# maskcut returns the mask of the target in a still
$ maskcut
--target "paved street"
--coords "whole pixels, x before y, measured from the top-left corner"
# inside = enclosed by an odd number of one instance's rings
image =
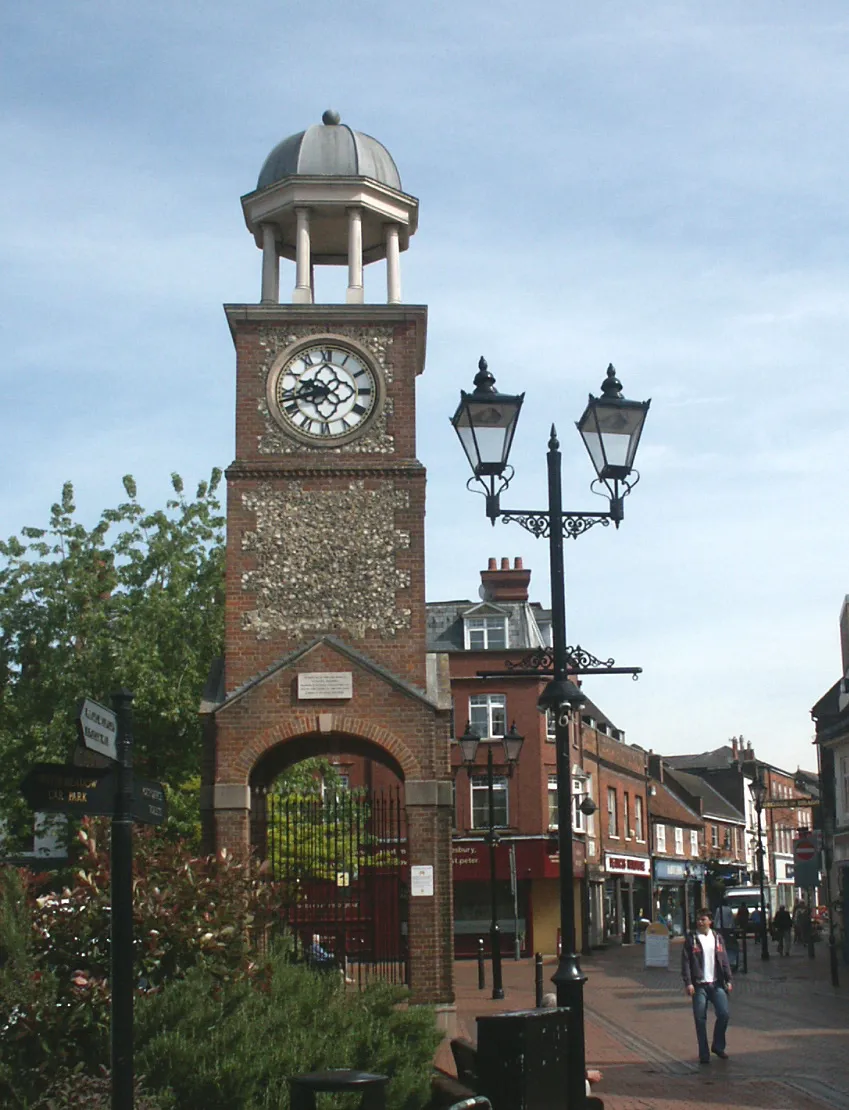
[[[681,940],[670,945],[670,969],[645,969],[642,945],[602,950],[581,961],[589,977],[585,996],[588,1065],[601,1068],[604,1080],[594,1089],[604,1100],[606,1110],[688,1110],[692,1107],[713,1110],[849,1110],[849,969],[841,964],[841,988],[831,987],[826,947],[818,944],[813,962],[798,948],[790,958],[761,961],[757,952],[750,953],[749,975],[737,974],[731,1003],[727,1062],[715,1058],[709,1067],[698,1065],[690,1001],[682,991],[678,970]],[[486,991],[477,990],[477,963],[463,960],[455,964],[460,1035],[476,1039],[475,1015],[534,1006],[534,966],[532,960],[504,961],[505,1000],[492,1001],[489,964]],[[544,989],[549,991],[555,961],[546,960]],[[442,1049],[438,1061],[444,1068],[450,1056]]]

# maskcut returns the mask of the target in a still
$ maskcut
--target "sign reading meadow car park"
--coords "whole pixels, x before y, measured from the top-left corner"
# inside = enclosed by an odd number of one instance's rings
[[[40,763],[32,767],[21,783],[21,790],[25,799],[32,809],[38,812],[59,812],[69,814],[111,816],[115,808],[116,779],[112,769],[80,768],[72,765]]]
[[[117,717],[113,711],[86,697],[80,705],[77,721],[81,739],[86,748],[97,752],[113,761],[117,761],[116,739],[117,735]]]

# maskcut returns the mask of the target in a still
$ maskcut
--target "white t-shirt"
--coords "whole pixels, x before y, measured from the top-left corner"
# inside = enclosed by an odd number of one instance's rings
[[[713,983],[716,978],[716,938],[714,932],[710,930],[707,934],[697,933],[697,938],[702,949],[704,964],[704,983]]]

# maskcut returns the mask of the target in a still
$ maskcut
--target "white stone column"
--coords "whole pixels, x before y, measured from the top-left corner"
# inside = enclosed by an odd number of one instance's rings
[[[360,208],[352,207],[348,209],[348,285],[346,297],[346,302],[360,304],[364,302],[363,271],[362,246],[362,213]]]
[[[397,224],[389,224],[386,228],[386,264],[387,286],[387,301],[391,304],[401,303],[400,263],[399,252],[399,230]]]
[[[275,304],[279,303],[279,259],[277,251],[275,227],[269,223],[262,223],[263,254],[262,271],[261,302],[265,304],[271,303]]]
[[[311,304],[313,300],[311,284],[311,269],[309,215],[309,209],[300,207],[295,209],[297,223],[296,232],[296,284],[293,294],[293,303]]]

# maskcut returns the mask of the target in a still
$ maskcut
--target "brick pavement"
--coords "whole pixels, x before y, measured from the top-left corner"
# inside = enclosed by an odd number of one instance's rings
[[[750,954],[748,975],[738,974],[732,996],[728,1061],[714,1060],[708,1068],[698,1065],[690,1002],[682,991],[678,970],[681,942],[672,942],[669,969],[645,969],[642,945],[597,951],[581,962],[589,978],[585,990],[585,1025],[588,1065],[601,1068],[604,1079],[593,1091],[604,1099],[606,1110],[820,1110],[849,1110],[849,967],[840,965],[842,987],[831,987],[826,947],[818,944],[813,962],[799,948],[792,957],[761,962],[758,951]],[[486,965],[487,990],[477,990],[477,963],[459,960],[455,965],[459,1035],[476,1040],[475,1015],[530,1008],[534,1006],[534,966],[531,960],[504,961],[505,1000],[491,1000],[490,966]],[[440,1050],[436,1063],[452,1071],[451,1053],[446,1043]],[[544,989],[549,991],[555,960],[545,960]]]

